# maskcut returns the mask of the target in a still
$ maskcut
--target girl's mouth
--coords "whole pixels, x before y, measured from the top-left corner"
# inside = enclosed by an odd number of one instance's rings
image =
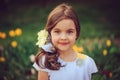
[[[60,45],[67,45],[69,43],[59,42]]]

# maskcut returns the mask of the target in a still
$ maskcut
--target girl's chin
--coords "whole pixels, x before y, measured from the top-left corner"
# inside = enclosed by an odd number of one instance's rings
[[[57,49],[62,52],[65,52],[71,49],[69,48],[61,47]]]

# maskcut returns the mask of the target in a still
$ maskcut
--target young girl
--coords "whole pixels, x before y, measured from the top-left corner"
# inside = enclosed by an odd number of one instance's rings
[[[78,38],[80,33],[80,27],[77,15],[72,7],[66,4],[60,4],[52,11],[51,12],[48,17],[46,26],[45,30],[40,31],[38,34],[39,35],[37,44],[40,48],[40,50],[39,54],[36,55],[36,61],[33,65],[38,71],[38,80],[91,80],[92,74],[97,72],[97,68],[95,63],[93,59],[86,55],[78,53],[73,50],[73,46]]]

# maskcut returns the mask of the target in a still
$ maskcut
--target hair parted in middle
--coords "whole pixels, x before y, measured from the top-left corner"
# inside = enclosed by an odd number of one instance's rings
[[[69,19],[73,20],[74,23],[76,27],[76,30],[77,34],[76,32],[77,38],[78,38],[80,34],[80,27],[78,17],[76,14],[76,13],[73,8],[73,7],[67,4],[63,3],[59,5],[52,10],[48,16],[48,17],[45,29],[48,31],[49,35],[50,38],[51,34],[51,30],[55,27],[55,25],[61,21],[61,20],[65,19]],[[59,70],[61,66],[62,67],[65,65],[61,65],[61,64],[62,63],[58,62],[59,52],[58,54],[57,50],[52,54],[48,54],[50,53],[43,51],[45,50],[40,49],[42,50],[36,55],[36,63],[42,68],[46,68],[52,70]],[[45,58],[44,64],[42,63],[43,61],[42,62],[42,57],[44,54]]]

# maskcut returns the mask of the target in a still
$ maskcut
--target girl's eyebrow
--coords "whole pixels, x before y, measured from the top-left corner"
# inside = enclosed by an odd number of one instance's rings
[[[67,30],[76,30],[72,28],[70,29]]]
[[[75,31],[75,29],[73,28],[71,28],[66,31]]]
[[[55,28],[52,30],[61,30],[59,28]],[[76,30],[73,28],[69,28],[71,29],[67,29],[70,30]]]

